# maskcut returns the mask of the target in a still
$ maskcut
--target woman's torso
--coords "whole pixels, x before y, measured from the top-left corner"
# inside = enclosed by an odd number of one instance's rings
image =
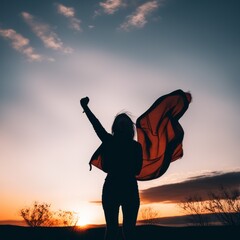
[[[138,166],[142,159],[139,159],[141,156],[139,145],[140,144],[131,139],[123,139],[115,137],[110,135],[108,139],[103,145],[102,158],[103,168],[108,174],[107,178],[110,178],[115,181],[119,178],[124,181],[125,180],[135,179],[139,166]]]

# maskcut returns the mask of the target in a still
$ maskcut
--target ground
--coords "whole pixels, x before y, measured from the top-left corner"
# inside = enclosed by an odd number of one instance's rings
[[[3,240],[66,240],[75,240],[79,239],[84,240],[104,240],[105,227],[92,227],[87,229],[83,229],[67,227],[44,227],[34,228],[14,226],[6,225],[2,225],[0,228],[0,239]],[[223,239],[227,239],[232,236],[240,236],[240,228],[235,226],[222,226],[200,227],[165,227],[159,226],[145,225],[143,226],[137,226],[137,240],[153,240],[174,239],[193,240]]]

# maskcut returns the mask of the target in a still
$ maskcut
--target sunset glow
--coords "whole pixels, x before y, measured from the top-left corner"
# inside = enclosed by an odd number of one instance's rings
[[[79,213],[78,226],[82,227],[91,224],[104,224],[105,220],[101,203],[102,189],[107,174],[94,167],[89,171],[89,160],[101,143],[80,107],[79,100],[87,95],[90,99],[89,105],[106,130],[110,133],[113,120],[117,113],[123,111],[131,112],[133,122],[152,105],[157,98],[178,89],[191,92],[193,98],[190,107],[180,121],[184,130],[183,157],[172,163],[166,173],[156,180],[138,182],[141,200],[141,208],[147,205],[158,209],[161,217],[181,215],[176,205],[190,194],[199,193],[205,196],[205,192],[218,189],[223,182],[229,189],[239,187],[240,175],[240,153],[239,149],[240,129],[240,97],[239,64],[240,60],[239,1],[210,1],[206,0],[178,1],[157,0],[111,1],[101,0],[42,1],[16,0],[1,0],[0,5],[0,188],[0,224],[10,220],[23,221],[18,210],[32,205],[34,201],[49,203],[55,209],[71,211]]]
[[[83,227],[91,224],[103,224],[104,222],[103,210],[102,209],[100,205],[98,206],[92,206],[92,204],[83,204],[79,209],[78,214],[79,220],[78,218],[77,226]]]
[[[89,224],[91,224],[91,220],[86,216],[82,216],[81,214],[81,219],[80,217],[77,223],[77,226],[82,227],[84,227],[88,225]]]

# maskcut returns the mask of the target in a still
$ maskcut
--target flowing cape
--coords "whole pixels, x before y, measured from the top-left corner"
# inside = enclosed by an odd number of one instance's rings
[[[143,164],[141,172],[137,177],[137,179],[142,181],[155,179],[163,175],[169,167],[170,163],[182,157],[183,153],[182,143],[184,134],[183,128],[181,126],[178,121],[188,108],[189,104],[191,101],[191,94],[183,92],[182,90],[176,90],[176,91],[158,98],[150,108],[138,118],[136,123],[138,142],[142,145],[143,153]]]
[[[136,179],[142,181],[155,179],[163,175],[168,168],[170,163],[182,157],[183,155],[182,143],[184,132],[178,121],[187,109],[191,100],[191,94],[183,92],[182,90],[176,90],[176,91],[158,98],[150,108],[137,119],[136,124],[138,142],[142,145],[143,153],[143,165],[140,173]],[[103,170],[101,156],[103,145],[102,143],[99,148],[94,153],[89,163],[91,171],[92,165],[102,170]]]

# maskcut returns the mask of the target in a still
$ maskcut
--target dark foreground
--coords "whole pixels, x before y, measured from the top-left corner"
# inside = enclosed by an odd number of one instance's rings
[[[137,226],[137,233],[136,240],[169,240],[173,239],[190,240],[197,240],[228,239],[234,236],[239,236],[240,232],[240,228],[232,226],[191,227],[168,227],[145,225],[143,226]],[[44,227],[34,228],[24,227],[5,225],[0,226],[0,240],[78,240],[76,239],[84,240],[103,240],[105,228],[101,227],[85,229],[81,229],[65,227]],[[118,239],[122,239],[121,237]]]

